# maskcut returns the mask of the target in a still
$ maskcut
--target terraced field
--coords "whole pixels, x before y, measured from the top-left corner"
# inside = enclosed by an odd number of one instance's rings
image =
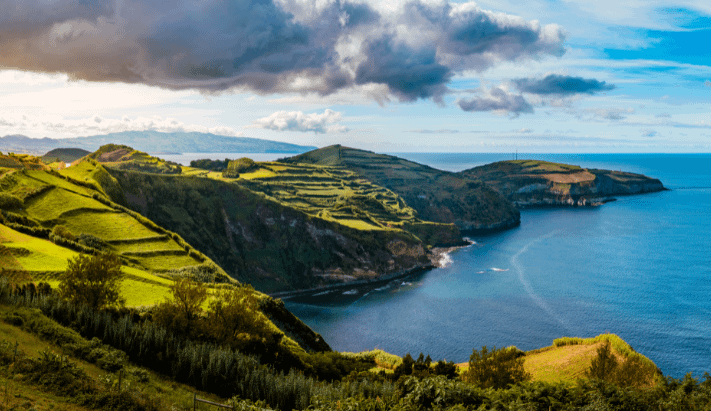
[[[103,196],[103,192],[92,189],[94,185],[91,179],[102,171],[100,166],[85,161],[63,171],[62,175],[36,170],[21,170],[7,173],[0,182],[0,189],[24,200],[24,206],[17,210],[11,210],[14,214],[26,217],[44,227],[50,229],[59,225],[63,226],[74,236],[91,235],[106,243],[106,249],[127,258],[145,271],[160,272],[203,264],[203,259],[198,252],[189,253],[192,247],[179,243],[164,230],[112,203],[107,200],[99,201]],[[38,270],[42,267],[53,267],[49,271],[55,270],[62,271],[71,252],[58,250],[49,254],[41,253],[33,257],[34,261],[22,261],[21,265],[24,269],[32,271]],[[47,260],[52,255],[62,255],[61,259]],[[87,183],[84,185],[74,184],[76,180]],[[52,242],[37,239],[43,244]],[[63,178],[66,174],[75,180]],[[57,246],[48,248],[55,250]]]
[[[232,180],[255,191],[264,193],[286,205],[324,219],[335,221],[346,226],[363,230],[398,230],[406,222],[421,222],[412,208],[408,207],[398,195],[389,190],[374,184],[350,171],[336,167],[286,164],[275,162],[257,163],[259,168],[250,172],[240,174],[239,179]],[[208,173],[207,178],[219,178],[213,173]]]

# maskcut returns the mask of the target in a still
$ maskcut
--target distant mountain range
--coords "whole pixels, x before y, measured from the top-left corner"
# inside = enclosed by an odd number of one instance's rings
[[[80,148],[93,152],[103,145],[112,143],[128,145],[138,150],[150,153],[217,153],[301,153],[316,149],[316,147],[298,145],[268,140],[244,137],[235,137],[195,132],[182,132],[166,133],[154,131],[127,131],[116,133],[84,137],[61,139],[43,138],[39,139],[31,138],[21,135],[10,135],[0,138],[0,151],[41,155],[56,148]]]

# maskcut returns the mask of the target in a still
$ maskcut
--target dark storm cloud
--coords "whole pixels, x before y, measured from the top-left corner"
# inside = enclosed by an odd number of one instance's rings
[[[365,84],[383,85],[399,100],[441,99],[452,76],[465,70],[484,70],[501,62],[563,54],[564,33],[557,25],[544,26],[515,17],[479,9],[473,3],[426,5],[416,0],[391,13],[382,14],[369,5],[339,0],[316,3],[303,0],[261,0],[227,1],[220,0],[151,2],[147,0],[95,1],[91,0],[19,1],[0,0],[0,67],[51,73],[66,73],[73,79],[138,83],[174,89],[197,89],[213,93],[231,89],[246,89],[264,93],[315,92],[325,95],[344,88]]]
[[[509,93],[501,88],[497,87],[492,89],[485,95],[475,97],[471,99],[462,99],[457,103],[462,110],[469,112],[479,112],[492,111],[505,112],[517,117],[520,113],[533,113],[534,111],[532,106],[523,96]]]
[[[434,97],[438,102],[446,91],[446,84],[453,74],[449,68],[438,63],[435,54],[435,50],[417,51],[403,45],[393,46],[393,38],[384,38],[368,44],[365,48],[368,59],[359,65],[355,77],[356,84],[378,83],[387,85],[390,91],[402,101],[412,101]]]
[[[555,74],[551,74],[541,79],[535,79],[527,78],[517,79],[513,81],[516,86],[520,91],[533,94],[544,95],[551,95],[568,96],[576,94],[586,94],[591,95],[603,91],[607,91],[615,89],[614,85],[603,82],[593,79],[585,79],[581,77],[575,77]]]

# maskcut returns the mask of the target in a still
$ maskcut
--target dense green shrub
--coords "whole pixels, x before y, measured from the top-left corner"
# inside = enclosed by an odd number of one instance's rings
[[[8,193],[0,192],[0,209],[15,209],[23,207],[24,201],[16,196]]]
[[[235,178],[239,177],[239,174],[251,171],[259,167],[252,159],[245,157],[239,159],[230,161],[229,162],[226,169],[223,173],[223,177],[228,178]]]
[[[474,349],[469,361],[469,368],[461,377],[466,381],[472,383],[484,388],[491,388],[500,389],[532,378],[524,369],[523,365],[524,361],[524,353],[514,347],[499,349],[495,347],[489,351],[485,345],[481,351]]]
[[[218,160],[202,159],[192,160],[190,163],[190,167],[198,168],[211,171],[224,171],[227,167],[230,160],[226,159],[223,161]]]
[[[121,263],[118,257],[112,254],[99,254],[88,256],[82,254],[68,261],[68,266],[61,279],[58,291],[61,297],[76,304],[86,304],[95,310],[113,306],[122,306],[125,300],[120,296],[120,282],[123,276],[120,269]]]

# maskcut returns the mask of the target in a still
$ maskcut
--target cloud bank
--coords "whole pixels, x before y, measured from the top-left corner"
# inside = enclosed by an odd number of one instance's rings
[[[599,81],[595,79],[585,79],[581,77],[576,77],[554,74],[550,74],[542,79],[521,78],[513,81],[518,90],[531,94],[544,95],[571,96],[577,94],[586,94],[590,95],[604,91],[609,91],[615,89],[614,85]]]
[[[476,112],[493,111],[502,114],[509,114],[515,117],[522,113],[534,113],[533,106],[521,95],[511,93],[500,87],[494,87],[481,95],[470,99],[460,99],[457,103],[462,110],[469,112]]]
[[[251,128],[259,128],[280,131],[312,132],[317,133],[341,133],[349,130],[345,127],[337,123],[342,119],[342,113],[327,109],[321,114],[315,113],[305,114],[301,111],[291,111],[293,112],[282,111],[276,112],[266,117],[253,121]]]
[[[37,0],[0,0],[0,66],[45,73],[65,73],[74,79],[145,84],[171,89],[197,89],[208,93],[230,90],[249,90],[263,94],[280,93],[315,93],[327,95],[343,89],[372,84],[386,86],[390,95],[402,101],[425,99],[440,101],[452,76],[467,70],[482,71],[504,61],[514,61],[562,55],[565,36],[560,27],[481,9],[473,3],[455,4],[444,2],[432,4],[414,0],[388,10],[345,0],[308,1],[302,0],[251,0],[227,2],[217,0],[152,2],[147,0],[57,0],[49,2]]]

